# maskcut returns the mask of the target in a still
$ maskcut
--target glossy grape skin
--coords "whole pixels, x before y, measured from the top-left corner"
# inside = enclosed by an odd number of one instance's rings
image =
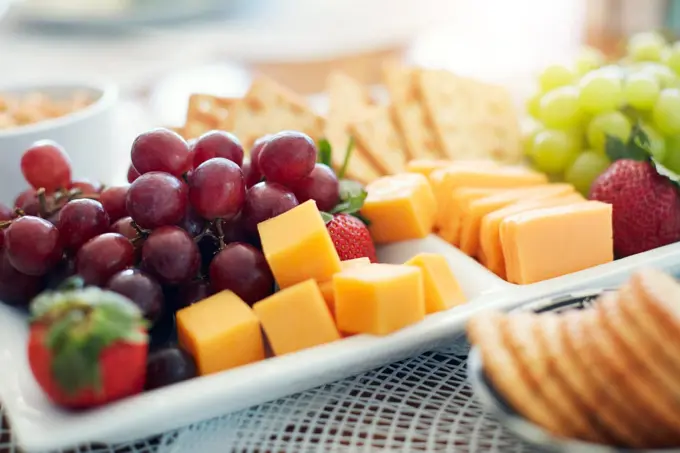
[[[262,149],[257,160],[259,169],[267,181],[279,183],[285,185],[297,181],[306,176],[312,171],[316,162],[318,152],[315,144],[311,138],[303,133],[291,131],[283,131],[270,137]]]
[[[31,201],[36,199],[36,190],[32,188],[29,188],[20,193],[16,198],[14,202],[14,207],[23,209],[23,206]]]
[[[195,277],[199,269],[201,257],[197,246],[187,232],[176,226],[164,226],[153,231],[145,241],[142,247],[142,268],[156,277],[161,284],[180,284],[188,281]]]
[[[660,94],[661,88],[658,78],[647,72],[642,71],[629,75],[626,80],[624,86],[624,94],[627,104],[639,110],[647,111],[652,109]]]
[[[243,163],[244,153],[243,147],[237,137],[229,132],[214,130],[206,133],[197,139],[192,148],[193,152],[193,168],[197,168],[203,163],[210,159],[218,157],[230,160],[240,167]]]
[[[259,157],[264,145],[268,142],[272,135],[267,135],[257,139],[254,144],[250,152],[250,159],[248,168],[243,168],[243,171],[247,187],[249,188],[261,181],[263,177],[259,165]]]
[[[232,218],[240,212],[244,202],[246,189],[243,175],[240,168],[232,161],[221,158],[215,158],[204,162],[193,171],[189,181],[189,201],[199,215],[208,220],[219,218],[227,219]]]
[[[46,273],[58,263],[62,256],[63,250],[58,229],[48,221],[34,216],[24,216],[13,221],[11,225],[5,230],[5,247],[10,262],[16,269],[25,274],[38,276]]]
[[[106,288],[125,296],[138,306],[146,319],[152,323],[158,320],[164,307],[163,294],[160,284],[150,276],[138,269],[126,269],[113,275],[106,284]]]
[[[6,252],[2,251],[0,254],[0,302],[13,306],[22,307],[28,307],[30,301],[44,289],[45,284],[44,279],[40,276],[35,276],[24,274],[16,270],[11,264]]]
[[[150,390],[160,388],[193,378],[197,376],[197,368],[193,359],[188,353],[177,347],[167,347],[153,352],[149,356],[147,362],[146,380],[145,389]]]
[[[9,207],[2,203],[0,203],[0,221],[5,221],[10,220],[13,218],[14,214],[13,210]]]
[[[543,96],[543,92],[537,91],[526,100],[525,107],[526,111],[532,118],[536,119],[540,119],[540,103]]]
[[[138,233],[132,225],[132,217],[124,217],[115,222],[110,226],[109,231],[111,232],[120,234],[131,240],[138,237]]]
[[[659,131],[668,136],[680,134],[680,89],[674,88],[668,88],[661,91],[658,98],[655,103],[652,112],[654,124]]]
[[[133,266],[135,261],[135,250],[132,244],[128,239],[121,235],[116,233],[105,233],[90,240],[81,247],[76,256],[76,269],[78,273],[88,285],[102,286],[116,273]]]
[[[539,117],[546,127],[551,128],[572,128],[576,127],[581,123],[582,117],[579,101],[579,91],[576,87],[570,86],[565,86],[555,89],[545,94],[541,99]]]
[[[262,252],[247,244],[239,243],[231,243],[216,255],[211,262],[209,272],[211,283],[214,291],[231,290],[243,300],[250,305],[272,294],[274,289],[274,278]]]
[[[192,205],[187,205],[186,213],[182,220],[176,225],[183,229],[192,237],[199,235],[203,231],[206,226],[206,220],[201,217],[196,212],[191,206]]]
[[[151,172],[165,172],[175,176],[179,177],[188,170],[187,163],[189,152],[189,147],[185,140],[178,134],[168,129],[162,128],[158,128],[142,134],[137,137],[132,144],[131,155],[132,164],[137,171],[142,175]]]
[[[555,64],[546,67],[541,73],[538,78],[540,88],[543,93],[546,93],[556,88],[571,84],[575,80],[575,75],[573,71],[564,65]]]
[[[182,285],[178,288],[174,298],[174,309],[179,310],[204,299],[210,296],[214,293],[209,282],[205,280],[197,280]]]
[[[315,200],[319,210],[324,211],[330,211],[339,202],[339,182],[333,170],[325,164],[317,163],[312,171],[309,175],[294,183],[291,187],[299,203],[302,203],[310,199]]]
[[[126,208],[129,215],[141,228],[152,229],[163,226],[177,224],[184,216],[188,200],[188,189],[185,183],[171,175],[160,172],[151,172],[143,175],[134,182],[129,187],[126,199]]]
[[[571,184],[583,195],[587,197],[591,186],[594,180],[607,169],[610,163],[607,157],[599,152],[591,151],[584,151],[578,156],[566,171],[564,177],[565,181]]]
[[[560,130],[543,130],[534,137],[531,156],[534,166],[541,171],[547,173],[561,173],[569,166],[578,155],[580,151],[580,138],[568,132]]]
[[[586,112],[593,114],[616,110],[621,106],[624,101],[623,86],[620,76],[612,71],[603,68],[592,72],[583,77],[580,82],[579,103],[581,108]]]
[[[600,50],[595,48],[585,46],[587,47],[582,48],[576,58],[574,64],[577,76],[582,76],[589,72],[602,66],[605,61],[605,56]]]
[[[620,139],[623,143],[627,142],[632,129],[632,125],[629,119],[622,113],[618,111],[613,111],[600,114],[594,117],[590,122],[587,128],[587,136],[590,146],[595,150],[604,153],[606,146],[606,136],[608,135]]]
[[[281,214],[300,204],[292,192],[282,185],[265,181],[257,184],[249,189],[246,194],[245,201],[241,215],[243,220],[244,227],[249,234],[257,234],[257,224]]]
[[[71,164],[68,156],[61,146],[52,141],[44,140],[35,143],[27,150],[23,154],[21,160],[21,170],[25,178],[34,189],[44,188],[48,194],[60,188],[67,188],[71,183]]]
[[[75,252],[84,244],[92,238],[108,231],[110,225],[109,216],[100,202],[92,199],[77,199],[69,202],[63,207],[59,213],[58,227],[63,247],[71,252]]]
[[[129,186],[111,186],[113,187],[108,187],[101,192],[99,200],[108,214],[111,224],[121,218],[128,216],[126,205],[126,199]]]
[[[135,180],[141,176],[139,173],[131,163],[130,165],[127,174],[127,180],[130,184],[135,181]]]
[[[88,195],[99,193],[101,190],[101,184],[85,180],[74,180],[70,185],[69,189],[73,190],[75,189],[79,190],[81,194]]]
[[[665,39],[659,33],[653,32],[644,32],[633,35],[628,42],[627,51],[630,58],[635,61],[660,61],[666,44]]]

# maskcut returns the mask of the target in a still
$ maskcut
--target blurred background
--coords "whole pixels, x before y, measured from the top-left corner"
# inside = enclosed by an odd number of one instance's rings
[[[680,0],[344,0],[340,1],[294,0],[0,0],[0,88],[29,81],[91,79],[114,81],[120,88],[118,137],[124,145],[139,131],[155,125],[180,125],[184,120],[189,94],[198,92],[226,96],[240,96],[248,87],[253,73],[264,73],[306,95],[323,110],[323,90],[326,73],[339,68],[368,84],[379,81],[379,64],[383,59],[394,56],[419,65],[441,67],[509,86],[518,101],[529,93],[536,73],[548,63],[570,60],[584,42],[612,54],[618,53],[618,41],[632,32],[657,28],[680,29]]]

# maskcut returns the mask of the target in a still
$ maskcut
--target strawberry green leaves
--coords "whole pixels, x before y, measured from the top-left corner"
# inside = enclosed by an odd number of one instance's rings
[[[358,218],[368,226],[369,223],[359,212],[362,207],[367,196],[367,193],[364,187],[359,183],[355,181],[345,179],[341,179],[339,183],[340,202],[328,213],[322,212],[325,223],[329,223],[333,219],[333,215],[342,213],[351,215]]]
[[[605,148],[607,155],[612,162],[620,159],[630,159],[640,161],[648,160],[651,156],[650,149],[650,142],[648,137],[637,122],[633,127],[630,135],[628,139],[625,143],[618,137],[610,135],[606,135],[606,143]]]

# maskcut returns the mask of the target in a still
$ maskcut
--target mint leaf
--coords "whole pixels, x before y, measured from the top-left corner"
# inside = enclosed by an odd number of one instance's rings
[[[332,148],[328,140],[324,138],[319,140],[317,145],[318,149],[318,153],[317,162],[328,166],[332,168]]]
[[[346,148],[342,166],[337,175],[338,179],[343,179],[349,164],[350,158],[352,153],[354,149],[355,142],[354,141],[354,137],[351,135]]]
[[[628,144],[624,143],[620,138],[610,135],[605,135],[606,142],[605,149],[607,155],[612,162],[621,159],[629,159],[643,161],[649,159],[649,153],[635,144],[632,140],[629,140]]]
[[[322,220],[323,219],[325,224],[327,224],[333,220],[334,216],[331,214],[321,211]]]

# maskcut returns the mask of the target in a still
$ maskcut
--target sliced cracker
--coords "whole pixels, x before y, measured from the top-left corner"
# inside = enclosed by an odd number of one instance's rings
[[[502,330],[506,321],[506,316],[496,312],[480,314],[472,318],[467,325],[467,333],[471,343],[478,347],[482,358],[485,374],[495,388],[517,412],[534,423],[552,432],[559,432],[563,429],[560,421],[556,418],[552,406],[539,396],[535,387],[529,386],[522,375],[523,364],[516,361],[502,335]]]
[[[403,136],[405,150],[409,159],[435,159],[445,156],[439,148],[432,126],[420,101],[417,91],[416,69],[407,67],[395,62],[388,62],[382,67],[383,79],[391,100],[392,110],[396,125]]]
[[[486,157],[509,163],[519,162],[522,157],[521,137],[518,119],[509,93],[503,88],[456,75],[445,70],[420,70],[416,74],[420,96],[441,148],[446,156],[452,159],[474,159]]]
[[[349,125],[349,130],[359,146],[359,150],[364,152],[366,157],[384,174],[396,174],[405,170],[407,160],[401,139],[395,127],[388,106],[370,106],[362,113],[361,118],[356,120]]]
[[[238,99],[233,98],[221,97],[205,94],[192,94],[189,99],[186,121],[181,134],[187,139],[196,138],[209,131],[214,130],[226,130],[229,110]]]
[[[343,73],[335,72],[328,75],[327,86],[329,98],[329,106],[325,128],[325,136],[331,144],[333,150],[332,157],[332,163],[336,171],[342,167],[350,139],[350,134],[348,128],[349,124],[359,116],[372,102],[367,89],[357,81]],[[357,180],[365,184],[383,175],[365,156],[365,152],[355,149],[350,157],[346,173],[348,178]]]
[[[302,132],[310,136],[315,141],[323,137],[324,127],[324,119],[313,111],[302,98],[287,88],[268,78],[258,77],[253,82],[244,98],[234,103],[230,108],[226,123],[226,129],[238,137],[246,150],[250,149],[257,138],[285,130],[293,130]]]

